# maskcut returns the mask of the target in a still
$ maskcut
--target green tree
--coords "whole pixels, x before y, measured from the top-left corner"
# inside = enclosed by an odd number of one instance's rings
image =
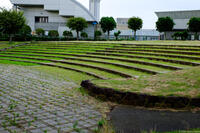
[[[82,32],[81,35],[82,38],[88,38],[88,34],[86,32]]]
[[[117,41],[118,39],[118,38],[121,33],[120,29],[119,31],[114,33],[114,35],[116,39]]]
[[[64,37],[68,38],[72,38],[73,36],[72,32],[70,31],[64,31],[63,34]]]
[[[87,21],[83,18],[82,17],[78,17],[76,18],[70,18],[67,22],[66,26],[70,28],[71,30],[75,30],[77,34],[77,40],[79,40],[79,32],[83,31],[84,29],[88,27]]]
[[[24,35],[31,35],[32,29],[31,31],[31,27],[26,24],[22,27],[23,28],[19,30],[19,34]]]
[[[128,22],[128,28],[133,30],[134,32],[134,39],[136,39],[136,31],[141,29],[143,25],[143,22],[141,18],[137,17],[133,17],[129,19]]]
[[[51,30],[50,32],[49,30],[48,36],[53,37],[58,37],[59,35],[58,31],[56,30]]]
[[[108,38],[107,38],[109,41],[110,31],[111,31],[115,29],[116,27],[116,23],[113,17],[102,17],[100,21],[101,27],[104,33],[107,32],[108,37],[107,35]]]
[[[95,32],[95,39],[99,39],[102,34],[102,32],[98,30],[96,31]]]
[[[39,36],[44,36],[45,32],[42,28],[38,28],[37,30],[36,28],[36,34]]]
[[[31,31],[30,25],[29,27],[26,23],[22,28],[21,30],[20,28],[19,34],[24,37],[25,40],[27,40],[28,35],[30,38],[31,34],[32,30]]]
[[[200,18],[194,17],[190,19],[188,23],[188,29],[193,32],[195,32],[195,39],[198,40],[198,32],[200,32]]]
[[[156,23],[156,27],[159,32],[164,32],[164,36],[166,40],[166,32],[168,31],[172,31],[175,24],[172,18],[168,17],[161,17],[161,19],[160,17]]]
[[[11,43],[12,41],[12,37],[22,29],[26,22],[26,20],[24,16],[23,17],[23,12],[21,12],[13,10],[9,10],[1,8],[0,11],[0,28],[3,32],[4,34],[8,34],[10,39],[9,40]]]

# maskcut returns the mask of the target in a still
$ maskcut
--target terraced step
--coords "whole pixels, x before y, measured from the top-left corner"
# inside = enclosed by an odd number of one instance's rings
[[[192,45],[170,45],[162,44],[164,45],[154,44],[122,44],[120,45],[127,46],[156,46],[169,47],[189,47],[200,48],[200,46]]]
[[[141,54],[146,55],[161,56],[167,57],[178,58],[183,58],[187,59],[200,60],[200,57],[192,56],[177,55],[164,54],[156,53],[142,52],[133,52],[125,51],[121,51],[117,50],[119,51],[115,50],[96,50],[96,52],[112,53],[120,53],[135,54]]]
[[[191,55],[200,55],[200,52],[191,52],[177,51],[163,50],[159,50],[145,49],[129,49],[115,48],[106,48],[106,50],[111,51],[109,50],[122,51],[140,51],[149,52],[164,53],[180,54]],[[99,51],[98,49],[97,51]]]
[[[191,62],[178,60],[170,59],[163,58],[149,57],[144,56],[130,55],[120,54],[106,53],[108,52],[104,53],[89,52],[86,54],[91,55],[97,55],[112,56],[124,57],[135,58],[146,59],[160,61],[175,63],[184,65],[199,66],[200,66],[200,63]],[[199,61],[200,59],[200,58],[196,57],[198,58]],[[179,58],[181,58],[180,56]]]
[[[26,49],[19,48],[15,49],[18,50],[25,50],[38,51],[57,51],[62,52],[63,51],[68,52],[72,51],[75,52],[76,51],[80,51],[78,52],[83,51],[83,52],[86,51],[94,51],[97,49],[88,49],[74,48],[67,49],[57,48],[50,49],[48,48],[37,49],[25,48]],[[104,49],[98,49],[101,50],[106,50]]]
[[[75,60],[89,62],[99,63],[112,65],[125,68],[132,69],[139,71],[144,72],[151,74],[160,74],[161,72],[154,71],[138,67],[133,67],[135,66],[126,65],[117,63],[113,63],[106,61],[108,62],[104,61],[97,61],[89,59],[85,59],[70,57],[56,56],[48,55],[44,55],[28,54],[21,54],[19,55],[33,56],[46,57],[57,58],[61,58],[67,60]],[[163,65],[166,67],[175,70],[179,70],[183,68],[179,68],[170,66]],[[106,58],[109,59],[115,60],[114,58]],[[147,64],[151,64],[152,63],[144,62]],[[17,54],[15,53],[8,53],[11,54]],[[161,64],[156,64],[159,65]],[[124,59],[123,61],[125,61]]]
[[[115,74],[119,75],[125,78],[131,78],[134,76],[127,74],[117,71],[105,68],[97,66],[90,65],[78,63],[70,62],[59,60],[45,59],[40,58],[28,57],[13,56],[4,55],[0,55],[0,57],[11,57],[25,59],[31,59],[35,60],[48,61],[58,63],[68,64],[81,66],[86,67],[92,68],[104,71]]]
[[[165,58],[160,58],[160,57],[181,58],[181,59],[189,59],[189,60],[200,60],[200,57],[196,57],[197,56],[171,55],[171,54],[157,54],[157,53],[146,53],[146,52],[126,52],[126,51],[118,51],[117,53],[116,51],[108,52],[107,51],[103,51],[103,52],[81,52],[79,51],[79,52],[78,51],[76,52],[75,51],[67,51],[68,53],[76,53],[77,54],[78,53],[78,54],[91,54],[91,55],[109,55],[109,56],[112,56],[113,55],[113,56],[120,56],[120,57],[126,56],[126,57],[135,58],[137,57],[137,58],[141,58],[142,59],[142,58],[145,58],[145,59],[156,60],[158,61],[160,60],[161,61],[171,62],[171,63],[178,63],[178,64],[183,64],[183,65],[192,65],[192,66],[199,66],[199,63],[196,63],[196,62],[184,61],[185,60],[181,61],[181,60],[174,60],[174,59],[165,59]],[[38,51],[31,51],[31,52],[38,52],[38,53],[41,53],[42,52],[42,53],[48,53],[48,52],[52,54],[53,54],[52,51],[49,51],[49,50],[38,50]],[[10,52],[30,52],[30,51],[27,50],[9,50]],[[55,51],[54,53],[56,53],[56,54],[63,54],[64,55],[65,53],[64,53],[65,51]],[[145,57],[145,56],[143,56],[143,55],[149,55],[149,56],[160,56],[159,58],[156,58],[156,57]],[[136,55],[127,55],[127,54],[136,54]],[[119,54],[119,53],[123,53],[123,54]],[[139,56],[139,55],[142,55],[142,56]],[[138,55],[138,56],[135,56]]]
[[[115,58],[110,57],[96,56],[85,55],[69,54],[58,54],[61,55],[66,55],[70,56],[83,57],[95,58],[100,59],[115,60],[121,61],[123,62],[127,62],[139,64],[154,66],[163,68],[173,70],[180,70],[184,68],[167,65],[148,62],[135,60]],[[42,55],[37,55],[33,54],[35,55],[29,54],[20,54],[23,55],[36,56],[51,57],[57,58],[70,59],[78,60],[83,61],[88,61],[100,63],[99,61],[90,60],[78,58],[73,58],[58,56]],[[48,54],[55,54],[57,53],[53,53],[39,52],[31,52],[33,53]],[[17,53],[6,52],[8,53],[4,53],[7,54],[15,54]],[[104,62],[100,62],[102,63],[106,63],[110,64],[112,63]]]
[[[47,44],[43,44],[37,45],[39,44],[34,44],[30,46],[71,46],[69,47],[76,46],[74,47],[79,46],[98,46],[102,47],[109,46],[119,46],[122,44],[56,44],[58,45],[52,44],[54,45],[50,44],[51,45]]]
[[[164,49],[175,50],[179,50],[192,51],[200,51],[200,48],[180,48],[168,47],[164,48],[166,47],[161,47],[155,46],[157,47],[153,46],[155,47],[148,46],[150,47],[146,46],[141,46],[143,47],[135,46],[113,46],[116,48],[129,48],[134,49],[132,48],[137,49],[144,49],[142,48],[151,49]]]
[[[7,60],[12,61],[23,62],[36,64],[41,65],[54,67],[59,68],[70,70],[85,74],[86,74],[93,77],[100,79],[107,79],[103,77],[95,74],[96,73],[86,72],[88,71],[83,71],[81,70],[68,67],[64,67],[59,65],[55,65],[50,63],[44,63],[32,61],[19,60],[11,59],[0,59],[1,60]]]

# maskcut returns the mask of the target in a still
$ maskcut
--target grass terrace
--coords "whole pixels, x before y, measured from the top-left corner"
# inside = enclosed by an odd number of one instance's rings
[[[7,64],[38,66],[50,67],[54,69],[65,69],[66,71],[70,71],[70,75],[73,75],[72,78],[75,82],[80,84],[82,80],[93,80],[93,82],[99,86],[114,88],[118,90],[135,92],[140,93],[147,93],[152,95],[167,96],[171,96],[173,95],[178,96],[199,97],[199,90],[197,86],[199,85],[198,73],[194,71],[199,71],[200,59],[200,46],[197,42],[161,41],[153,41],[147,42],[132,42],[132,45],[128,42],[113,43],[113,42],[106,43],[98,42],[94,43],[84,42],[39,42],[24,46],[19,47],[2,52],[0,52],[0,63]],[[10,45],[6,42],[1,42],[1,44],[5,44]],[[186,81],[191,79],[191,82]],[[14,45],[19,43],[13,43]],[[80,77],[82,77],[80,81]]]
[[[0,41],[0,50],[6,48],[10,48],[8,47],[14,46],[20,44],[22,44],[22,42],[14,42],[10,43],[5,41]],[[25,43],[24,41],[23,43]]]
[[[146,94],[157,96],[182,96],[190,98],[200,98],[200,43],[195,41],[194,42],[180,41],[157,41],[131,42],[122,41],[118,42],[36,42],[3,51],[0,51],[0,64],[10,64],[19,65],[27,67],[30,66],[31,69],[39,71],[60,77],[66,78],[79,86],[83,80],[89,80],[96,85],[100,87],[112,88],[124,92],[130,92]],[[7,42],[0,42],[0,49],[19,44],[18,42],[11,44]]]

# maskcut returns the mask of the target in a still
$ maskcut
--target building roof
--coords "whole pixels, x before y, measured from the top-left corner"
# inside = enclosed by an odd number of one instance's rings
[[[88,21],[97,21],[95,17],[89,12],[89,10],[76,0],[10,0],[12,4],[22,6],[34,6],[39,5],[44,6],[44,10],[51,11],[58,11],[60,16],[69,16],[82,17],[86,19]]]
[[[192,17],[200,17],[200,10],[184,10],[182,11],[167,11],[155,12],[158,17],[167,17],[168,16],[174,19],[190,19]]]

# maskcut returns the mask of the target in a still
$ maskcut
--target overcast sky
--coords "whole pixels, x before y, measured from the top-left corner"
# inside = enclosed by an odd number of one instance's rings
[[[101,16],[112,16],[116,18],[119,17],[128,17],[137,16],[142,18],[144,22],[143,28],[146,29],[151,29],[155,28],[155,23],[157,19],[157,18],[154,12],[157,11],[164,11],[183,10],[199,10],[200,8],[200,0],[102,0],[101,5]],[[10,3],[9,0],[0,0],[0,7],[12,8]],[[89,2],[89,0],[77,0],[79,1],[88,8]]]

